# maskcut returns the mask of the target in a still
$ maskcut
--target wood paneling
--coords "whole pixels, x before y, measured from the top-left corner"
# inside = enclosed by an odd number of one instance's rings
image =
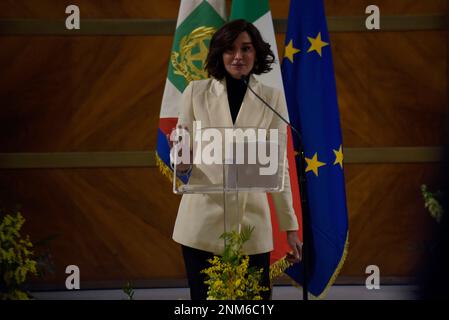
[[[348,34],[332,34],[337,86],[345,145],[353,147],[366,146],[393,146],[438,145],[444,143],[444,116],[447,111],[448,99],[446,89],[448,79],[445,71],[447,63],[447,52],[444,44],[447,40],[447,32],[419,32],[386,33]]]
[[[31,170],[5,170],[0,172],[0,207],[11,208],[20,203],[22,212],[27,221],[24,226],[24,233],[30,234],[33,242],[52,236],[57,237],[48,244],[55,266],[55,274],[48,276],[44,281],[60,285],[64,284],[66,266],[72,264],[78,265],[81,271],[82,281],[131,280],[167,279],[184,278],[184,272],[180,248],[171,238],[175,218],[180,198],[171,193],[171,184],[159,173],[157,168],[149,169],[127,169]]]
[[[394,1],[388,0],[378,0],[374,1],[370,0],[351,0],[347,1],[341,0],[324,0],[327,17],[334,15],[339,16],[366,15],[365,10],[368,5],[376,5],[379,7],[381,15],[416,15],[423,14],[446,13],[447,4],[447,0],[430,0],[426,1],[406,0],[398,0]],[[270,1],[273,3],[278,1]]]
[[[70,38],[58,37],[54,38],[40,37],[0,37],[0,46],[8,48],[0,53],[0,67],[3,71],[3,76],[0,80],[0,99],[2,103],[1,121],[4,125],[0,129],[0,148],[1,152],[32,151],[115,151],[155,149],[159,114],[172,40],[168,37],[90,37]]]
[[[0,117],[5,125],[0,128],[0,152],[90,151],[151,150],[155,148],[159,113],[172,39],[164,36],[146,37],[4,37],[0,39],[0,45],[10,49],[0,52],[0,63],[4,76],[0,80],[0,99],[3,105]],[[340,33],[331,35],[344,139],[346,147],[387,146],[431,146],[443,144],[444,116],[448,102],[447,91],[447,58],[446,33],[442,31],[428,32]],[[285,35],[278,35],[278,47],[281,55]]]
[[[180,0],[166,0],[162,2],[158,0],[116,0],[112,1],[104,0],[77,0],[76,3],[79,7],[83,18],[134,18],[157,19],[176,19]],[[390,15],[405,14],[423,14],[446,13],[447,4],[446,0],[428,0],[424,1],[408,0],[376,0],[374,4],[372,0],[325,0],[326,15],[336,15],[340,16],[349,15],[365,15],[365,9],[368,5],[375,4],[380,8],[382,14]],[[58,19],[66,18],[65,9],[68,5],[75,3],[69,0],[4,0],[0,2],[0,18],[24,18],[43,19],[47,18]],[[278,18],[284,18],[288,16],[289,0],[271,0],[270,5],[273,17]],[[229,10],[230,0],[227,0],[228,12]]]
[[[401,164],[391,165],[354,165],[345,166],[345,172],[349,221],[349,248],[347,260],[342,271],[343,276],[358,276],[363,275],[368,265],[379,265],[382,277],[391,276],[414,277],[420,269],[420,264],[429,252],[432,245],[431,238],[432,230],[437,224],[424,207],[424,202],[420,190],[421,184],[427,184],[433,191],[442,187],[446,182],[440,166],[436,165]]]
[[[75,3],[80,9],[81,18],[135,18],[158,19],[176,19],[180,1],[178,0],[164,0],[163,2],[155,0],[77,0],[76,2],[69,0],[23,0],[19,1],[11,0],[2,0],[0,6],[0,18],[7,18],[50,19],[61,19],[67,16],[65,12],[66,7]]]
[[[444,144],[446,137],[444,131],[449,100],[447,89],[448,85],[447,70],[448,66],[447,31],[424,32],[336,33],[330,34],[339,105],[345,147],[432,146]],[[282,56],[285,34],[277,35],[278,53]]]
[[[93,36],[72,37],[2,36],[0,40],[0,102],[0,152],[73,152],[154,150],[161,102],[172,41],[172,36]],[[0,170],[0,205],[8,207],[21,202],[26,220],[25,230],[35,241],[53,235],[58,237],[49,244],[57,272],[39,282],[63,286],[65,265],[76,264],[81,268],[82,281],[87,282],[185,278],[179,246],[170,239],[180,197],[171,194],[171,186],[156,168],[95,169],[46,169]],[[331,33],[331,38],[345,147],[387,147],[440,146],[445,142],[444,121],[448,114],[448,35],[444,31],[408,32],[355,32]],[[415,276],[431,242],[430,234],[435,223],[424,208],[419,186],[424,182],[435,190],[445,181],[437,164],[349,164],[345,166],[350,227],[349,254],[341,275],[364,277],[366,265],[375,264],[380,267],[382,276]],[[179,0],[156,1],[144,0],[89,1],[79,0],[82,18],[117,18],[176,19]],[[0,19],[9,18],[61,19],[65,17],[65,7],[72,1],[28,0],[16,1],[8,0],[0,2]],[[420,15],[448,13],[447,1],[378,0],[382,15]],[[325,0],[327,16],[363,16],[369,0]],[[274,18],[287,18],[288,0],[271,1]],[[277,34],[278,49],[281,57],[285,34]]]
[[[443,0],[418,1],[414,0],[397,0],[393,1],[389,0],[378,0],[374,1],[368,0],[324,0],[325,8],[325,12],[327,16],[361,16],[366,15],[365,12],[366,7],[373,4],[378,6],[382,15],[408,15],[425,14],[446,13],[447,1]],[[288,17],[289,0],[272,0],[270,3],[273,17],[278,18]]]
[[[154,168],[150,169],[6,170],[0,172],[1,206],[9,208],[21,203],[23,213],[27,221],[23,230],[35,241],[51,236],[57,236],[49,245],[57,272],[36,283],[63,285],[65,277],[64,268],[70,264],[79,265],[83,282],[167,279],[183,279],[184,271],[179,246],[170,238],[180,198],[171,193],[171,184]],[[444,183],[438,165],[347,165],[345,169],[350,230],[349,254],[341,274],[348,276],[359,276],[364,274],[366,266],[373,264],[380,266],[382,276],[404,276],[413,277],[419,269],[419,262],[427,253],[431,245],[430,234],[435,222],[424,208],[419,186],[424,183],[435,189]]]

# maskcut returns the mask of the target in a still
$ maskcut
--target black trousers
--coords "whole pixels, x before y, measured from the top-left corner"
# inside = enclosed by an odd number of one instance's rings
[[[213,253],[196,249],[182,245],[183,256],[190,289],[191,300],[206,300],[208,287],[204,282],[206,279],[206,275],[200,271],[212,266],[207,260],[213,258]],[[263,300],[270,300],[271,294],[271,289],[269,276],[270,258],[270,252],[253,255],[249,255],[249,267],[263,268],[263,272],[261,278],[260,285],[270,288],[270,290],[261,292],[261,296]]]

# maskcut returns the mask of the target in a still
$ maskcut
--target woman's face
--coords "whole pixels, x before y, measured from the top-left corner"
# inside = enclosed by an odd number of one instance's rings
[[[224,66],[227,72],[234,78],[239,79],[243,76],[247,76],[253,68],[255,60],[255,50],[250,37],[248,33],[245,31],[239,35],[233,43],[231,47],[227,48],[223,54],[223,58]]]

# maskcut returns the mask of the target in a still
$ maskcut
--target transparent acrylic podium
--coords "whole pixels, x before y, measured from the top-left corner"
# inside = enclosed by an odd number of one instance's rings
[[[233,127],[193,129],[193,135],[181,130],[177,132],[177,137],[181,136],[184,144],[178,143],[172,148],[171,157],[174,171],[173,184],[173,193],[178,194],[223,194],[224,224],[226,233],[233,230],[240,231],[240,223],[243,213],[239,203],[239,193],[246,192],[282,192],[284,185],[286,162],[286,134],[276,129],[264,129],[247,127],[243,128]]]

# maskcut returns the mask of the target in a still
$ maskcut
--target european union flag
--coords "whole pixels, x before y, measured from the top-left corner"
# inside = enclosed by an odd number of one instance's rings
[[[343,166],[343,150],[335,81],[330,42],[322,0],[291,0],[285,44],[285,54],[282,65],[282,74],[290,120],[293,126],[301,132],[304,147],[307,196],[309,207],[309,240],[309,259],[307,275],[308,279],[308,291],[315,296],[323,296],[327,288],[332,284],[344,262],[348,237],[348,224]],[[304,279],[302,264],[296,264],[284,271],[302,286]],[[295,142],[295,149],[298,150],[298,138]],[[297,161],[299,173],[301,163]]]

